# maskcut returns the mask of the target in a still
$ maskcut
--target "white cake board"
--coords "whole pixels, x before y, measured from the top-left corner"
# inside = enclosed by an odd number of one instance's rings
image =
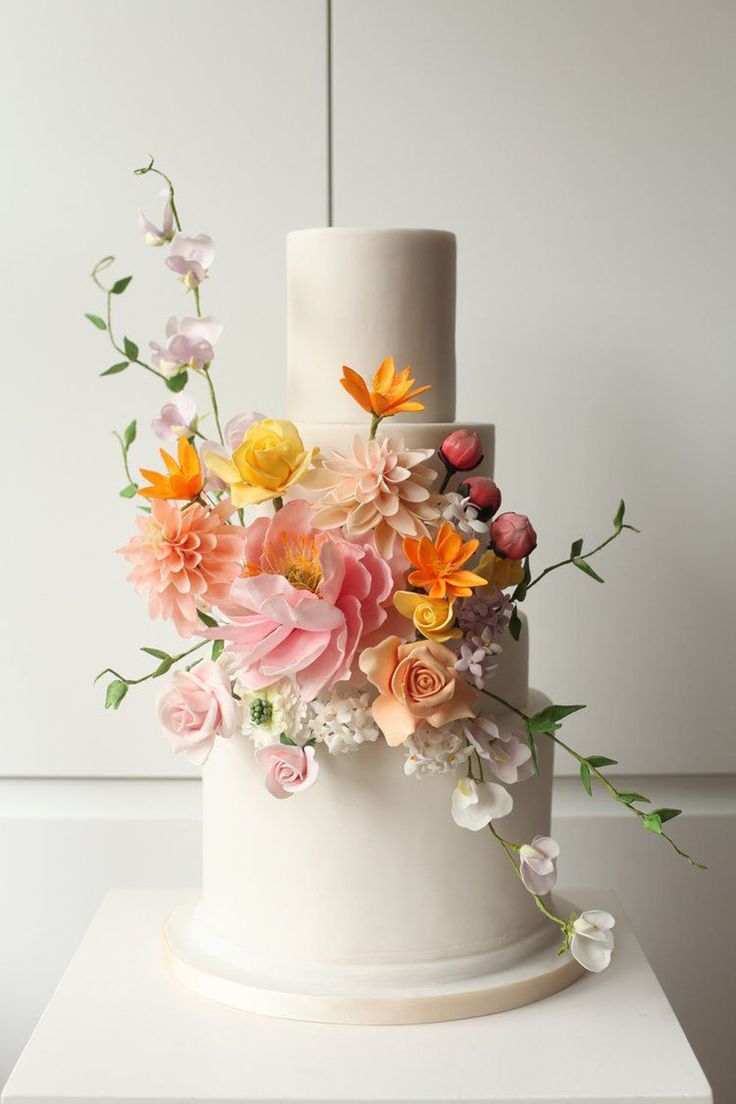
[[[213,935],[202,918],[199,898],[193,897],[179,904],[162,924],[161,943],[163,963],[172,977],[199,995],[247,1012],[282,1018],[336,1024],[371,1025],[403,1025],[446,1021],[502,1012],[536,1002],[557,993],[577,980],[585,972],[569,954],[559,956],[560,932],[551,922],[540,926],[532,936],[507,948],[487,954],[412,965],[379,966],[338,964],[298,970],[285,964],[264,962],[252,949],[243,949]],[[569,915],[571,903],[555,898],[556,912]]]
[[[416,1104],[697,1104],[713,1104],[709,1087],[685,1037],[614,896],[597,890],[569,891],[569,898],[608,909],[616,915],[616,949],[612,967],[602,975],[587,977],[548,1000],[499,1015],[452,1022],[399,1027],[330,1026],[256,1016],[204,1000],[172,981],[161,967],[158,948],[161,920],[183,896],[180,890],[119,890],[106,897],[18,1062],[2,1095],[3,1104],[260,1104],[278,1102],[293,1104]]]

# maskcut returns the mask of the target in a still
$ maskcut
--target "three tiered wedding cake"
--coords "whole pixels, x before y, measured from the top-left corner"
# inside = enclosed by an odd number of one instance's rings
[[[297,801],[276,802],[262,785],[249,740],[218,741],[204,768],[204,869],[202,902],[185,906],[167,921],[164,936],[167,959],[175,975],[199,991],[236,1005],[269,1014],[351,1022],[414,1022],[479,1014],[529,1002],[570,983],[580,970],[575,960],[556,958],[555,933],[486,833],[464,833],[447,814],[456,780],[454,770],[418,780],[401,771],[402,750],[381,740],[364,745],[359,754],[324,757],[318,784]],[[357,406],[336,384],[343,362],[362,367],[379,364],[391,349],[399,362],[415,365],[432,389],[423,396],[424,409],[404,421],[385,421],[376,437],[401,434],[408,448],[438,450],[455,425],[455,235],[429,230],[318,229],[291,233],[288,240],[288,415],[296,422],[306,447],[342,450],[367,427],[355,419]],[[507,822],[511,837],[549,836],[553,746],[539,747],[540,775],[529,779]],[[548,701],[528,687],[528,634],[525,626],[517,643],[505,630],[492,688],[517,708],[536,714]],[[466,424],[482,441],[484,472],[493,475],[493,425]]]

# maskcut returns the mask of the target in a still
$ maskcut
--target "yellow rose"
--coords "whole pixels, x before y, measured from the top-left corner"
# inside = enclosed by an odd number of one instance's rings
[[[214,452],[205,453],[205,462],[211,471],[229,485],[231,500],[236,508],[251,504],[256,504],[281,496],[291,485],[300,482],[319,449],[305,450],[301,437],[293,423],[285,420],[265,419],[252,424],[230,460]]]
[[[396,608],[403,616],[412,620],[416,630],[426,638],[436,643],[443,643],[448,640],[462,635],[460,630],[453,627],[454,618],[453,603],[445,599],[433,599],[424,594],[400,591],[395,593],[393,601]]]
[[[521,561],[500,557],[489,549],[482,556],[477,566],[474,570],[486,579],[489,586],[501,589],[518,584],[524,578],[524,569]]]

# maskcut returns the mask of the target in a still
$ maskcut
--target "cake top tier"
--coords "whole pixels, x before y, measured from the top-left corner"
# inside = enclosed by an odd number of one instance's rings
[[[355,423],[356,405],[337,383],[346,364],[369,380],[386,356],[393,356],[398,370],[410,363],[418,384],[430,384],[432,389],[421,397],[426,409],[406,418],[426,422],[452,422],[455,417],[455,323],[456,245],[454,234],[440,230],[327,228],[291,232],[287,239],[288,340],[287,416],[301,422]]]

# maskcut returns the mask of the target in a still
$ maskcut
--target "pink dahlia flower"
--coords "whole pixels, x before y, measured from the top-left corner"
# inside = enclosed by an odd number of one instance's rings
[[[436,522],[439,517],[439,510],[432,500],[429,488],[436,477],[434,470],[423,463],[433,455],[432,449],[406,449],[401,435],[390,435],[383,439],[367,441],[356,435],[349,457],[336,452],[322,460],[322,467],[312,483],[326,492],[319,502],[314,521],[315,527],[328,530],[344,527],[347,535],[361,535],[372,531],[378,553],[385,558],[390,557],[397,534],[414,538],[428,535],[426,524]]]
[[[233,624],[203,634],[231,641],[227,651],[237,654],[242,663],[238,678],[251,689],[264,688],[284,675],[293,674],[305,700],[313,700],[324,688],[351,676],[351,666],[360,641],[384,623],[392,586],[391,571],[369,544],[358,545],[315,529],[312,508],[305,500],[291,500],[274,517],[258,518],[246,527],[245,557],[247,574],[233,583],[228,602],[220,606]]]
[[[231,586],[242,570],[245,530],[225,523],[233,508],[229,501],[224,501],[211,511],[196,503],[183,510],[169,500],[152,500],[152,515],[137,519],[138,532],[120,552],[133,568],[128,578],[139,592],[148,591],[148,616],[172,621],[181,636],[192,636],[199,623],[197,613],[198,604],[220,605],[227,600]]]
[[[222,668],[210,660],[202,660],[189,671],[177,671],[158,702],[158,716],[165,734],[174,752],[185,752],[192,763],[201,765],[207,760],[217,733],[229,738],[236,730],[238,714],[236,702],[232,695],[230,683]]]

